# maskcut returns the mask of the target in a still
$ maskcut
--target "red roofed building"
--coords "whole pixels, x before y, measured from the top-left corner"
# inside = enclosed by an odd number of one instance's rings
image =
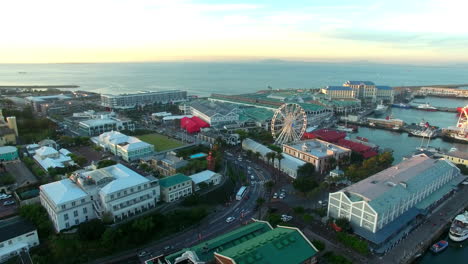
[[[308,134],[309,138],[314,138],[309,135],[313,135],[316,138],[332,143],[335,143],[339,141],[337,140],[344,139],[346,136],[346,132],[344,132],[328,129],[321,129],[308,133],[304,133],[304,135]]]
[[[376,150],[370,146],[364,144],[349,140],[344,139],[340,139],[336,143],[341,146],[350,149],[355,152],[360,154],[366,159],[377,155],[378,154]]]

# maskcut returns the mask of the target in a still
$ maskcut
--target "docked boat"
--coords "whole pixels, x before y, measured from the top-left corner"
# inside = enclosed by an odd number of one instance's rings
[[[435,111],[439,110],[435,107],[434,107],[427,103],[423,104],[421,104],[416,107],[417,109],[427,111]]]
[[[340,131],[347,132],[351,133],[355,131],[353,129],[346,126],[341,125],[337,125],[339,126],[336,126],[336,130]]]
[[[421,129],[423,130],[417,129],[410,130],[409,129],[408,134],[412,136],[423,137],[431,138],[437,135],[437,130],[433,130],[428,128],[429,129]]]
[[[378,116],[382,115],[387,111],[388,107],[389,106],[386,106],[381,103],[379,104],[378,104],[374,110],[374,114]]]
[[[438,253],[442,251],[448,247],[448,242],[444,240],[440,240],[442,241],[439,241],[431,246],[430,250],[435,253]]]
[[[397,104],[392,104],[392,107],[399,108],[409,109],[413,107],[410,106],[412,105],[401,103]]]
[[[449,234],[450,239],[454,241],[459,242],[466,240],[468,237],[468,211],[463,212],[465,213],[456,216],[452,223]]]
[[[306,128],[306,132],[309,133],[317,129],[318,127],[318,125],[313,125],[315,126],[308,127]]]

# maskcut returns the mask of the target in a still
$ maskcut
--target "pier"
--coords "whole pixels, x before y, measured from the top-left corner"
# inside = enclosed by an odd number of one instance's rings
[[[432,213],[426,220],[426,221],[409,234],[402,243],[397,244],[394,248],[376,262],[374,263],[395,263],[408,264],[413,262],[417,257],[421,255],[441,236],[445,233],[450,226],[454,217],[464,210],[465,207],[468,202],[468,186],[463,186],[438,207]]]

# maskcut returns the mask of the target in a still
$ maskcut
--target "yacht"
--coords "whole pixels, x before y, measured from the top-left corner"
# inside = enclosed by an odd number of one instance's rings
[[[465,212],[461,214],[456,216],[451,225],[449,235],[450,239],[457,242],[461,242],[467,239],[468,237],[468,211],[465,211]]]
[[[427,111],[435,111],[439,110],[435,107],[434,107],[427,103],[423,104],[421,104],[417,106],[417,109]]]
[[[341,125],[337,125],[339,126],[336,126],[336,130],[341,131],[348,132],[352,133],[350,132],[354,132],[354,130],[353,129],[346,126]]]
[[[387,111],[388,107],[389,106],[386,106],[381,103],[379,104],[378,104],[374,110],[374,114],[378,116],[382,115]]]
[[[392,107],[399,108],[409,109],[413,107],[410,106],[412,105],[401,103],[397,104],[392,104]]]

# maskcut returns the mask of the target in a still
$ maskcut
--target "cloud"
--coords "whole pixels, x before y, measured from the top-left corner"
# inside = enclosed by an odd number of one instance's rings
[[[342,39],[363,42],[370,42],[388,45],[395,45],[404,48],[432,48],[436,49],[457,48],[464,48],[468,47],[468,36],[450,34],[432,33],[406,32],[387,31],[363,30],[337,29],[324,34],[327,37],[337,39]]]

